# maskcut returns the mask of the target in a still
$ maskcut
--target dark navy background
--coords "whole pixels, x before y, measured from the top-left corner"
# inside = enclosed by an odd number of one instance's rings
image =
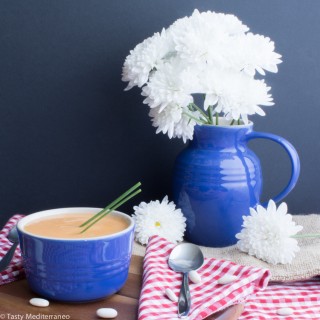
[[[320,110],[319,105],[320,75],[320,24],[319,20],[320,2],[309,0],[231,0],[227,1],[179,0],[66,0],[62,1],[36,0],[1,0],[0,5],[0,225],[12,214],[19,212],[25,214],[44,209],[71,206],[103,206],[137,181],[143,182],[143,193],[121,209],[131,214],[133,205],[143,201],[160,199],[167,194],[171,195],[171,172],[174,159],[184,145],[181,140],[169,140],[165,135],[156,135],[148,116],[148,108],[144,105],[138,88],[124,93],[125,84],[121,80],[121,70],[124,59],[134,46],[180,17],[190,15],[195,8],[235,14],[254,32],[269,36],[276,44],[276,51],[282,54],[284,62],[280,65],[278,74],[268,74],[267,81],[271,88],[276,105],[265,109],[267,117],[252,117],[256,130],[274,133],[286,138],[298,149],[302,164],[301,177],[295,189],[286,199],[291,213],[306,213],[320,211],[319,191],[320,165]],[[264,175],[264,200],[283,189],[290,174],[290,165],[285,153],[280,147],[261,140],[251,144],[261,159]]]

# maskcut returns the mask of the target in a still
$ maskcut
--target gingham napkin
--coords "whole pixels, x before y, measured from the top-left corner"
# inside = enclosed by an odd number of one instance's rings
[[[208,258],[203,265],[198,271],[202,278],[201,284],[194,284],[190,283],[190,289],[192,300],[192,305],[190,313],[189,320],[201,320],[227,307],[244,301],[259,291],[265,289],[270,278],[269,270],[258,268],[238,265],[233,262]],[[161,319],[177,319],[177,303],[171,301],[165,295],[165,289],[170,288],[178,297],[182,279],[182,275],[171,270],[168,265],[167,261],[170,254],[175,245],[162,238],[154,236],[150,238],[145,255],[143,267],[144,268],[142,289],[139,301],[139,320],[159,320],[159,315],[161,315]],[[217,280],[226,274],[237,276],[237,280],[227,285],[218,285]]]
[[[238,320],[311,320],[320,320],[320,277],[316,277],[309,280],[285,283],[270,283],[264,291],[257,292],[257,294],[246,301],[243,313]],[[293,312],[290,316],[281,316],[277,314],[277,311],[282,308],[291,308]]]
[[[0,273],[0,285],[6,284],[24,277],[24,270],[22,266],[21,254],[19,244],[12,259],[12,260],[7,269]],[[4,255],[5,255],[12,245],[12,244],[7,238],[9,232],[17,223],[23,216],[17,214],[10,218],[8,222],[6,223],[4,227],[0,232],[0,261]]]

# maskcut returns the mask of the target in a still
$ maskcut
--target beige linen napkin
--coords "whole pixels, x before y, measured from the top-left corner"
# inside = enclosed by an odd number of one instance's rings
[[[258,259],[242,252],[237,249],[236,246],[232,246],[221,248],[200,247],[206,258],[212,257],[219,259],[229,260],[238,264],[269,269],[271,272],[271,281],[294,281],[308,279],[320,275],[320,238],[303,238],[298,240],[300,250],[291,264],[283,265],[272,265]],[[299,233],[320,233],[320,214],[309,214],[307,215],[294,215],[293,220],[299,225],[303,225],[303,230]],[[135,255],[144,256],[146,247],[134,242],[133,253]]]

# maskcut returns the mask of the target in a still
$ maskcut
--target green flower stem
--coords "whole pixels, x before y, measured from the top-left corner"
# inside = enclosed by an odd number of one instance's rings
[[[194,103],[190,103],[188,107],[191,106],[193,107],[200,112],[203,117],[206,121],[207,122],[209,122],[209,118],[207,114],[200,108]]]
[[[240,117],[237,122],[238,125],[240,125]]]
[[[219,115],[216,111],[215,119],[216,117],[216,125],[220,124],[219,123]]]
[[[320,237],[320,233],[313,233],[315,234],[309,233],[311,234],[299,234],[291,236],[289,237],[294,238],[313,238]]]
[[[230,125],[234,125],[235,121],[235,119],[233,119],[230,124]]]
[[[210,106],[208,108],[209,124],[213,124],[213,108],[214,107]]]
[[[198,123],[203,124],[207,124],[207,122],[201,119],[199,119],[186,112],[183,112],[183,114],[184,114]]]

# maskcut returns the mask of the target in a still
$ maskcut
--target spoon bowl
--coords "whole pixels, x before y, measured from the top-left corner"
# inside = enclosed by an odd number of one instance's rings
[[[176,272],[181,272],[183,275],[183,279],[178,302],[178,315],[180,318],[184,318],[188,316],[191,306],[191,299],[188,281],[188,273],[201,267],[204,261],[204,257],[199,247],[193,244],[189,243],[183,243],[176,246],[172,251],[169,257],[168,264],[171,269]]]
[[[204,261],[204,258],[202,252],[199,247],[193,244],[189,243],[183,243],[176,246],[172,251],[169,258],[168,263],[171,269],[177,272],[189,272],[197,269],[201,267]]]
[[[17,229],[18,228],[14,227],[9,231],[9,233],[7,237],[10,242],[13,243],[13,244],[6,254],[0,261],[0,272],[6,270],[10,263],[14,255],[16,248],[19,243],[18,232],[17,234]]]

